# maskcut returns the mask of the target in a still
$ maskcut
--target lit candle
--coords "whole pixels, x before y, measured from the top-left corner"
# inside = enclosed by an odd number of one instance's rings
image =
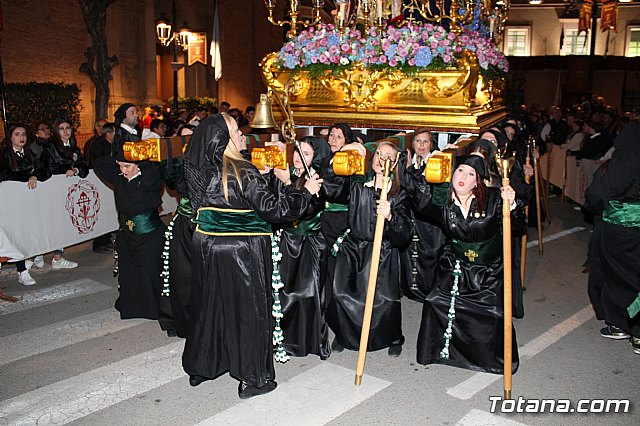
[[[392,3],[392,17],[396,17],[400,15],[401,13],[401,6],[402,0],[393,0]]]
[[[383,15],[383,0],[376,0],[377,12],[377,17],[380,19],[382,19]]]
[[[298,0],[291,0],[290,4],[291,8],[291,12],[297,12],[298,10]]]
[[[346,17],[346,3],[340,3],[339,14],[339,21],[341,25],[344,25]]]

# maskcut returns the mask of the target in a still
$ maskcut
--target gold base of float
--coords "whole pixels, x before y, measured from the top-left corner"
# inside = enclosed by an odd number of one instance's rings
[[[378,70],[368,69],[361,63],[331,71],[312,77],[308,71],[284,71],[273,65],[278,56],[275,52],[266,56],[260,64],[265,82],[273,95],[281,97],[280,103],[288,90],[288,103],[294,115],[296,125],[325,126],[338,122],[347,122],[353,127],[400,129],[411,129],[419,127],[428,127],[435,131],[476,133],[482,128],[490,126],[506,116],[506,109],[501,105],[504,80],[485,81],[481,75],[476,55],[469,51],[464,51],[457,60],[456,69],[441,71],[420,71],[409,75],[393,68]],[[282,120],[287,117],[280,111],[274,111],[275,118]]]

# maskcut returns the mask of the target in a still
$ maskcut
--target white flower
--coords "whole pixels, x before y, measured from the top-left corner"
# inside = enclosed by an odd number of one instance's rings
[[[346,57],[341,57],[340,62],[341,65],[345,65],[349,64],[349,59]]]

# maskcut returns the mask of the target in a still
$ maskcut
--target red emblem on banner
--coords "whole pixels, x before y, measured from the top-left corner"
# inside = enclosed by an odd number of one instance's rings
[[[92,231],[97,221],[100,208],[100,199],[98,189],[89,181],[81,179],[78,183],[71,186],[68,191],[66,203],[66,209],[69,213],[72,224],[78,229],[79,234],[85,234]]]

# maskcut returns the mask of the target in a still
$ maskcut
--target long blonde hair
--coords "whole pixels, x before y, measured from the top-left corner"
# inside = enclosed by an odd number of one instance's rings
[[[229,201],[228,194],[228,178],[230,173],[237,180],[241,193],[243,189],[241,174],[241,170],[243,163],[250,163],[249,161],[245,160],[233,141],[231,137],[223,154],[222,165],[222,176],[221,178],[224,197],[227,202]],[[221,113],[230,132],[234,122],[234,119],[226,113]]]

